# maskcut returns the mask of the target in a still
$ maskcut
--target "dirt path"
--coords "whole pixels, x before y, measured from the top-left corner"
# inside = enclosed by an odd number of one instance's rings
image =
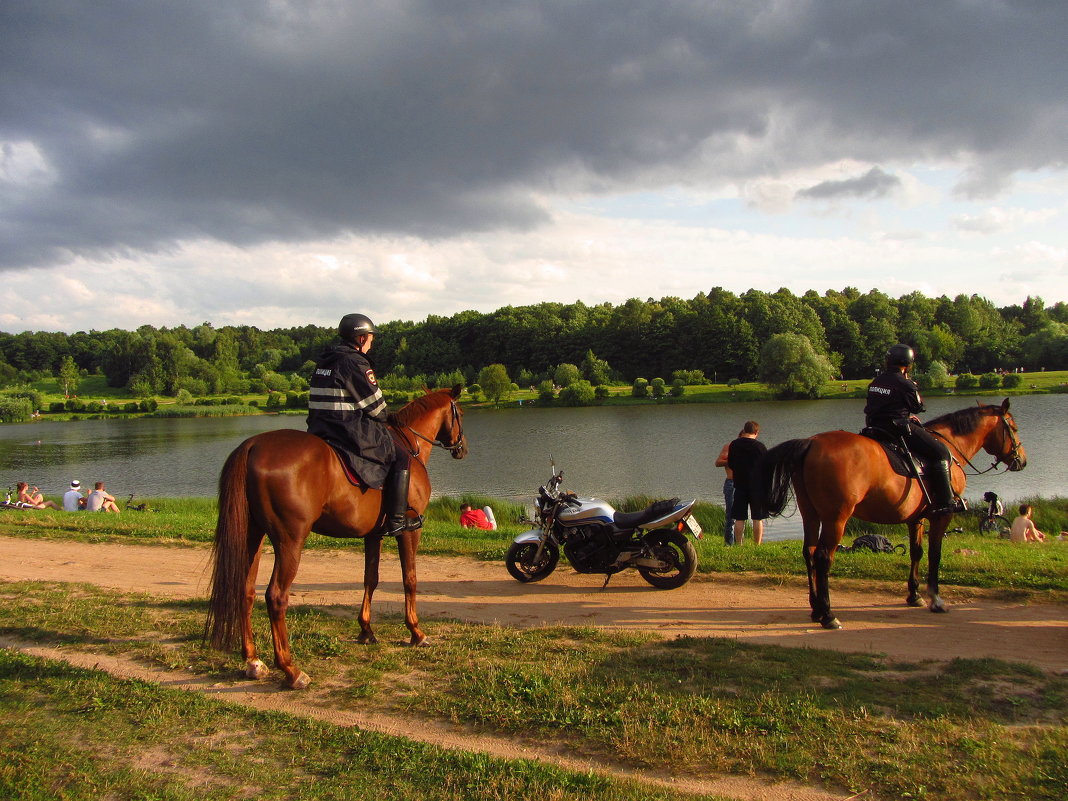
[[[910,660],[991,657],[1028,662],[1049,671],[1068,670],[1068,607],[1040,604],[1028,605],[974,598],[958,599],[949,615],[937,615],[903,606],[902,594],[836,590],[833,597],[844,629],[826,632],[808,621],[807,590],[796,584],[779,586],[735,575],[696,579],[678,591],[656,591],[635,575],[617,575],[604,590],[597,576],[581,576],[563,567],[542,583],[522,586],[509,577],[503,567],[462,558],[421,557],[419,609],[424,628],[433,640],[435,617],[525,627],[552,624],[594,625],[614,629],[654,630],[667,637],[683,635],[736,637],[754,643],[875,652]],[[685,779],[575,758],[542,744],[527,743],[425,720],[341,711],[315,703],[315,687],[303,693],[278,692],[276,683],[237,682],[213,683],[188,673],[150,669],[129,660],[0,640],[0,645],[113,673],[211,694],[259,709],[271,709],[423,741],[445,748],[478,751],[504,758],[534,759],[577,770],[590,770],[690,792],[747,800],[826,801],[847,796],[819,789],[736,776]],[[182,598],[206,597],[209,577],[209,549],[39,541],[0,537],[0,579],[87,582],[104,587]],[[354,609],[360,597],[361,555],[353,551],[306,551],[293,592],[293,603],[351,605]],[[403,598],[396,555],[387,553],[375,605],[377,612],[403,612]],[[265,588],[273,563],[268,555],[261,566],[260,583]]]
[[[793,583],[781,587],[735,575],[698,577],[680,590],[654,591],[632,570],[614,577],[605,590],[598,576],[578,575],[563,566],[543,582],[522,586],[509,577],[503,566],[450,557],[420,557],[419,614],[429,637],[434,637],[433,620],[440,617],[524,627],[552,624],[596,625],[604,628],[654,630],[668,637],[681,635],[734,637],[755,643],[881,653],[908,660],[986,657],[1028,662],[1047,671],[1068,671],[1068,606],[1029,604],[961,596],[951,590],[945,593],[952,612],[942,615],[903,605],[904,580],[899,592],[853,591],[832,587],[834,607],[844,629],[828,632],[808,621],[807,590]],[[0,579],[16,580],[84,581],[107,587],[182,598],[207,596],[209,575],[208,549],[39,541],[0,537]],[[362,558],[354,551],[306,551],[293,590],[293,603],[357,605],[361,596]],[[376,612],[403,612],[403,598],[396,553],[383,557],[382,581],[374,599]],[[260,584],[265,588],[273,562],[268,555],[261,562]]]

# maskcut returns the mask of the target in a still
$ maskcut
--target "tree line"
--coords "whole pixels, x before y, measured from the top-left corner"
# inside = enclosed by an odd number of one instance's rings
[[[1040,297],[1028,297],[1023,303],[1000,308],[979,295],[929,298],[916,291],[895,299],[876,289],[863,294],[855,288],[797,295],[783,288],[773,293],[751,290],[739,295],[718,287],[691,298],[631,299],[622,304],[540,303],[483,313],[472,311],[414,321],[380,322],[372,356],[385,385],[403,388],[473,383],[487,365],[502,365],[515,384],[532,386],[574,373],[596,385],[685,376],[691,383],[773,380],[776,367],[801,359],[832,378],[869,378],[880,368],[887,345],[902,341],[916,348],[919,368],[978,374],[1002,370],[1068,369],[1068,307],[1063,301],[1047,307]],[[313,359],[337,336],[333,328],[314,326],[262,330],[249,326],[215,327],[207,321],[201,325],[80,332],[0,333],[0,386],[10,387],[51,376],[75,387],[79,376],[102,374],[110,387],[124,387],[139,397],[305,390]]]

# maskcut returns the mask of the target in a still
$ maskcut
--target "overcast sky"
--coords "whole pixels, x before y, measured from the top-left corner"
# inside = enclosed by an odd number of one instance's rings
[[[732,290],[878,288],[893,296],[979,294],[1003,306],[1040,294],[1048,303],[1068,299],[1068,3],[1055,0],[671,2],[324,0],[15,0],[0,3],[0,230],[1,330],[80,330],[187,324],[334,325],[345,312],[362,311],[380,322],[551,301],[618,304],[631,297],[693,296],[719,285]]]

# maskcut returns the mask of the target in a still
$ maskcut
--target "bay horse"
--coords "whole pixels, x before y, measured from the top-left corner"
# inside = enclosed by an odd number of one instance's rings
[[[803,551],[808,575],[811,619],[828,629],[841,628],[830,607],[829,571],[850,517],[881,524],[906,523],[909,531],[911,564],[906,602],[913,607],[924,605],[919,593],[919,562],[923,555],[924,518],[930,523],[927,586],[931,612],[948,611],[939,594],[938,578],[943,537],[953,513],[931,516],[927,496],[918,479],[895,474],[883,447],[871,438],[844,431],[831,431],[808,438],[786,441],[770,449],[759,465],[757,487],[771,515],[780,515],[789,499],[791,483],[803,521],[804,535]],[[962,462],[974,468],[970,461],[981,448],[996,458],[990,470],[1003,462],[1011,472],[1024,469],[1027,457],[1006,398],[1001,405],[979,405],[938,417],[924,427],[947,444],[953,458],[951,472],[954,493],[961,494],[967,481]]]
[[[296,576],[304,544],[311,531],[332,537],[365,539],[364,595],[358,618],[361,644],[377,642],[371,626],[371,600],[378,583],[384,516],[381,491],[351,484],[336,452],[321,438],[298,430],[283,429],[252,436],[235,449],[224,464],[219,481],[219,513],[212,555],[214,561],[205,637],[215,649],[233,649],[240,639],[247,678],[262,679],[270,673],[266,665],[257,657],[251,623],[259,561],[265,534],[274,546],[274,568],[265,596],[271,626],[276,666],[285,673],[284,686],[299,690],[311,683],[308,675],[294,666],[286,624],[289,590]],[[419,516],[426,510],[431,489],[426,466],[433,444],[446,448],[456,460],[468,454],[457,400],[463,387],[428,392],[389,416],[395,443],[411,452],[409,506]],[[409,531],[397,538],[405,598],[405,621],[411,635],[410,645],[425,645],[426,637],[419,626],[416,608],[416,557],[422,528]]]

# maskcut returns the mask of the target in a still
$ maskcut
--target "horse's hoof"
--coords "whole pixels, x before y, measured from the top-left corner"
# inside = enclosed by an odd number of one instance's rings
[[[377,639],[373,633],[367,632],[361,634],[357,639],[357,643],[363,645],[373,644],[377,644]]]
[[[245,674],[246,678],[257,680],[261,680],[267,678],[269,674],[269,669],[263,661],[258,659],[247,660]]]
[[[410,647],[430,647],[431,644],[428,638],[424,635],[419,635],[418,637],[414,636],[411,639],[407,644]]]
[[[940,600],[939,601],[931,603],[929,607],[930,611],[934,613],[947,613],[949,610],[947,606]]]
[[[824,629],[833,630],[841,629],[841,624],[837,618],[832,616],[828,616],[819,620]]]
[[[914,607],[920,607],[924,606],[924,601],[920,596],[916,595],[917,596],[909,596],[906,600],[907,605]]]
[[[301,671],[297,677],[286,685],[290,689],[297,690],[301,690],[306,688],[310,685],[311,681],[310,677],[305,672]]]

